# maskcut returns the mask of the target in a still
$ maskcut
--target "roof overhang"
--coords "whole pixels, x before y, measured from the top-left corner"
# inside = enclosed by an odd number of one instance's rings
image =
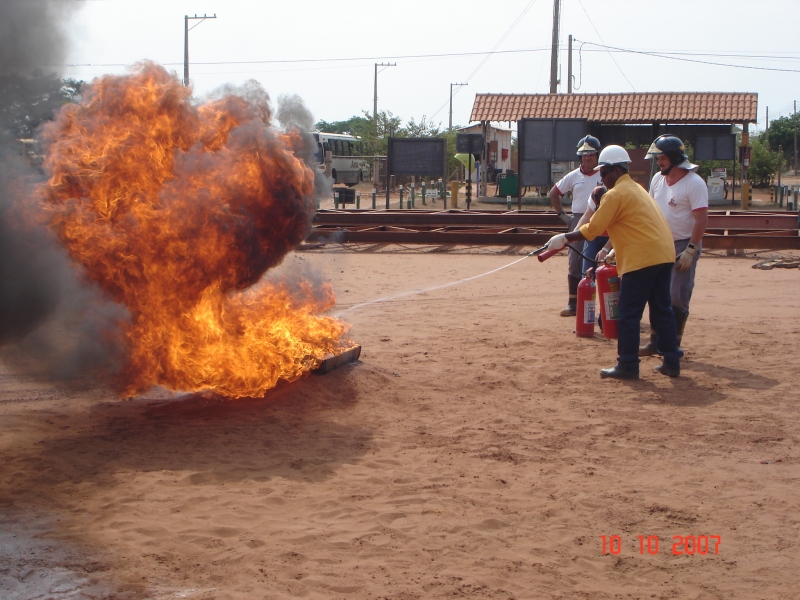
[[[733,124],[756,123],[758,93],[720,92],[646,92],[641,93],[571,94],[476,94],[470,122],[482,121],[511,122],[527,118],[573,119],[580,118],[593,122],[627,124]]]

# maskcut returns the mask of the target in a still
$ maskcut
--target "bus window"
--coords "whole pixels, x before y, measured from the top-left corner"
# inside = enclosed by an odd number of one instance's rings
[[[320,163],[324,162],[324,155],[323,144],[319,142],[317,142],[317,151],[315,154],[318,163]]]

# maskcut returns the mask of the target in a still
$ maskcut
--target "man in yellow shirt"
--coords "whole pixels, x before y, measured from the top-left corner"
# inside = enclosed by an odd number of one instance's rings
[[[624,148],[612,145],[605,148],[600,154],[597,168],[608,191],[590,221],[571,233],[556,235],[548,241],[547,249],[561,248],[567,243],[586,239],[590,241],[607,230],[617,258],[617,269],[621,279],[618,328],[618,361],[614,367],[601,370],[601,378],[639,379],[639,325],[645,307],[649,301],[651,322],[658,335],[659,350],[663,356],[663,363],[655,369],[664,375],[675,377],[680,375],[680,359],[683,355],[677,344],[675,317],[671,308],[670,291],[671,274],[675,259],[675,251],[669,226],[655,202],[645,190],[628,175],[630,159]]]

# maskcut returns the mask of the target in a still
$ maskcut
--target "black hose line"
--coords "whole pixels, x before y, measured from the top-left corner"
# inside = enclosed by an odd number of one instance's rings
[[[588,261],[594,263],[595,265],[599,264],[605,261],[600,261],[590,258],[583,254],[583,253],[572,246],[568,244],[567,243],[568,248],[573,251],[577,253],[583,258]]]

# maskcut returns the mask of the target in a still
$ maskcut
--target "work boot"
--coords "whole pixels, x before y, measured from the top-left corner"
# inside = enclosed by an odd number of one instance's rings
[[[651,356],[658,353],[657,344],[657,334],[651,327],[649,341],[644,345],[639,347],[638,354],[640,357],[645,356]]]
[[[627,380],[634,380],[639,379],[639,374],[638,370],[632,370],[624,368],[618,364],[613,367],[600,370],[600,378],[611,378]]]
[[[560,311],[560,316],[566,317],[575,316],[577,307],[577,292],[580,279],[572,276],[568,276],[568,286],[569,294],[568,305]]]
[[[666,362],[662,362],[662,363],[654,368],[654,371],[666,376],[671,377],[680,377],[680,364],[671,365]]]
[[[683,335],[687,319],[688,319],[689,313],[673,308],[674,313],[676,321],[677,342],[677,346],[680,350]]]

